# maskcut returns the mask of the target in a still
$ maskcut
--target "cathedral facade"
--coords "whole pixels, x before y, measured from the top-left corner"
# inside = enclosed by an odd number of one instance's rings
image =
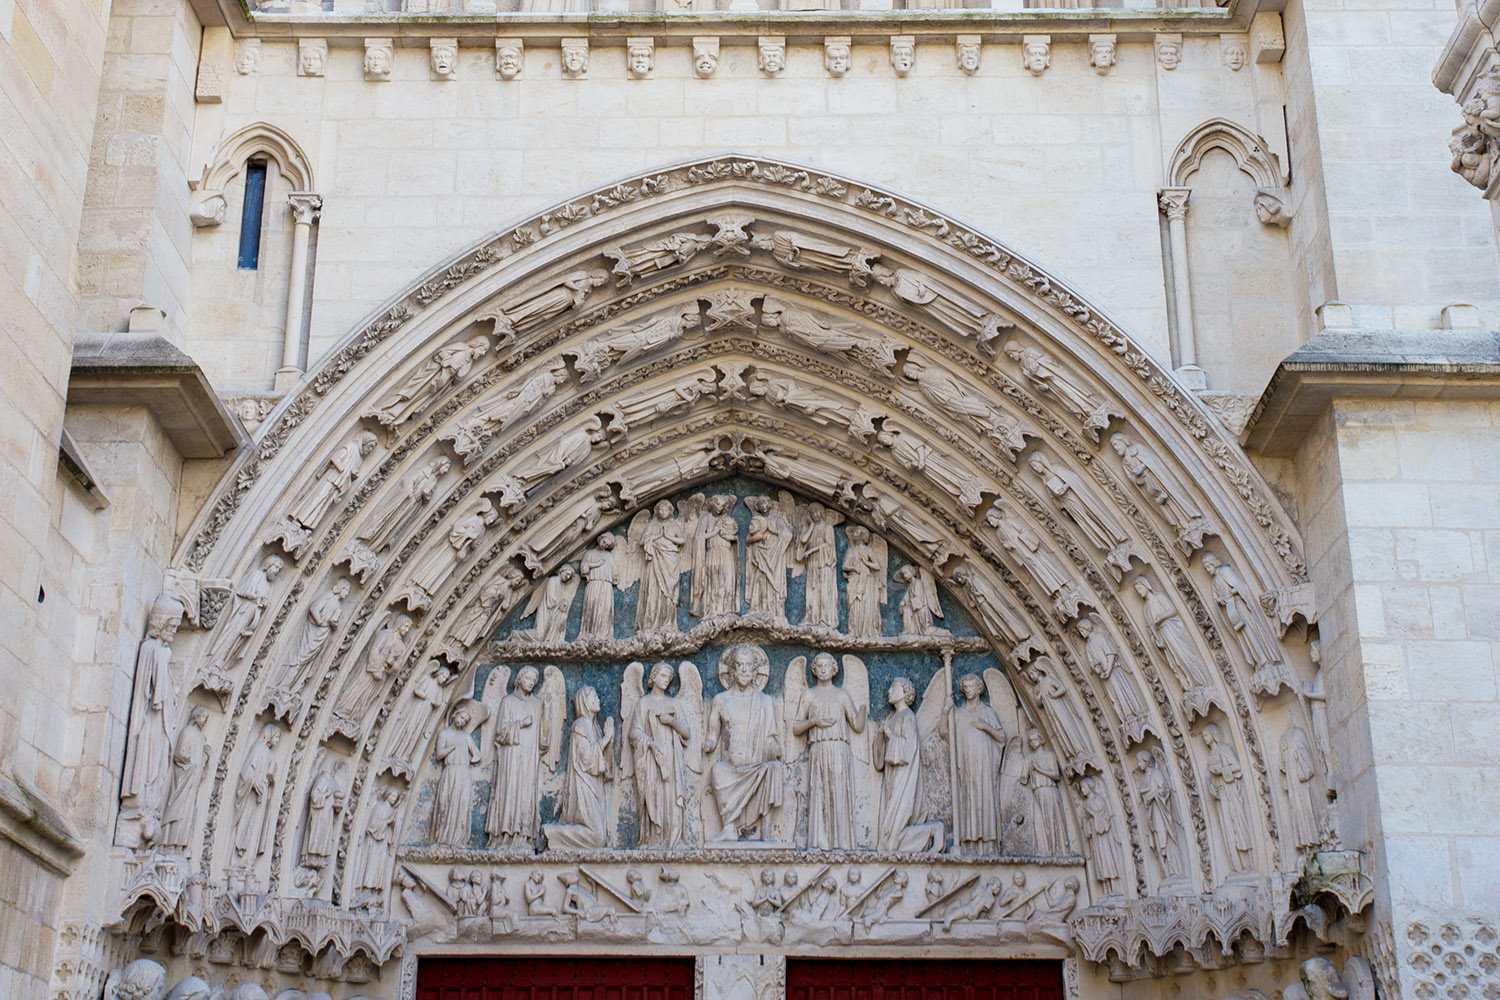
[[[271,0],[252,8],[219,0],[18,3],[4,17],[6,335],[0,743],[0,993],[30,1000],[588,997],[813,1000],[846,991],[1041,998],[1467,998],[1500,996],[1500,275],[1494,200],[1500,196],[1500,1],[1233,0],[1226,6],[724,0]]]

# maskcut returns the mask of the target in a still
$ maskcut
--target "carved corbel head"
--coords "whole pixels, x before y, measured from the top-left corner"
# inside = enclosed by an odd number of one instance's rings
[[[768,76],[777,76],[786,68],[786,52],[784,36],[761,36],[758,40],[758,66],[761,72]]]
[[[260,65],[261,53],[261,39],[242,39],[236,42],[234,52],[234,66],[237,73],[241,75],[251,75],[257,73]]]
[[[627,39],[627,49],[626,66],[628,76],[632,79],[650,79],[654,70],[654,39],[647,37],[633,37]]]
[[[456,38],[435,38],[430,40],[430,66],[432,78],[439,81],[447,81],[456,78],[458,56],[458,44]]]
[[[586,78],[589,66],[589,50],[588,39],[575,37],[561,39],[562,61],[562,71],[565,76],[572,79],[581,79]]]
[[[1023,39],[1022,54],[1024,68],[1034,76],[1041,76],[1050,65],[1050,52],[1051,40],[1050,35],[1024,35]]]
[[[364,71],[365,79],[369,81],[386,81],[390,79],[393,60],[393,43],[391,38],[371,38],[365,40]]]
[[[850,36],[831,36],[825,38],[825,67],[830,77],[841,78],[847,73],[851,66],[852,60]]]
[[[1105,75],[1114,67],[1116,60],[1116,34],[1090,34],[1089,39],[1089,64],[1099,75]]]
[[[1254,206],[1257,217],[1262,224],[1285,228],[1290,224],[1292,212],[1282,197],[1283,192],[1269,187],[1262,187],[1257,189],[1254,199]]]
[[[979,71],[981,60],[981,37],[977,35],[958,35],[956,41],[956,60],[958,68],[969,77],[974,75]]]
[[[1171,71],[1176,69],[1180,63],[1182,52],[1182,35],[1178,33],[1162,33],[1156,35],[1154,45],[1156,57],[1159,67],[1165,71]]]
[[[705,79],[713,76],[718,67],[720,42],[718,37],[695,37],[692,42],[693,50],[693,71],[697,77]]]
[[[321,77],[325,75],[327,59],[327,41],[323,39],[304,39],[298,41],[298,52],[297,75],[305,77]]]
[[[906,77],[914,67],[915,55],[915,43],[914,36],[908,35],[898,35],[890,38],[890,59],[892,67],[898,77]]]
[[[1237,72],[1242,69],[1248,60],[1248,43],[1246,37],[1242,35],[1220,35],[1220,41],[1221,57],[1224,65],[1232,71]]]
[[[500,38],[496,40],[495,68],[497,77],[503,80],[514,80],[521,76],[524,65],[524,47],[523,40],[519,38]]]

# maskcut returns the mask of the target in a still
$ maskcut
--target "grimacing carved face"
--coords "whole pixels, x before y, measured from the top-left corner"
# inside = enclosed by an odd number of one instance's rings
[[[905,45],[892,47],[891,54],[892,64],[897,72],[904,73],[912,69],[914,62],[914,47]]]
[[[452,74],[456,61],[456,51],[449,46],[442,46],[432,50],[432,65],[434,70],[438,75],[445,76]]]
[[[1176,67],[1180,60],[1180,48],[1174,44],[1167,44],[1160,47],[1158,51],[1158,58],[1161,65],[1165,68],[1171,69]]]
[[[696,73],[701,76],[705,76],[712,75],[716,69],[717,63],[717,56],[710,52],[704,51],[696,54],[694,64]]]
[[[760,50],[761,67],[764,72],[774,74],[783,71],[785,67],[785,50],[780,47],[765,47]]]
[[[643,75],[651,71],[651,50],[644,47],[633,47],[629,53],[628,68],[632,74]]]
[[[826,58],[829,71],[836,76],[840,76],[846,73],[850,66],[850,49],[846,46],[841,45],[827,48]]]
[[[967,73],[972,73],[978,70],[980,62],[980,47],[976,44],[967,44],[960,47],[958,55],[958,64],[961,70]]]
[[[504,78],[509,79],[519,74],[521,67],[521,59],[519,50],[512,48],[504,48],[499,51],[498,60],[498,67],[500,75]]]

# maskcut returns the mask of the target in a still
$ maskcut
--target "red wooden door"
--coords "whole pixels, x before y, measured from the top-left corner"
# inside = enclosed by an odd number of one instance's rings
[[[1042,961],[923,960],[787,960],[787,1000],[1064,1000],[1061,962]]]
[[[621,959],[517,956],[474,958],[466,957],[421,959],[418,964],[416,1000],[694,1000],[694,959],[648,957]]]

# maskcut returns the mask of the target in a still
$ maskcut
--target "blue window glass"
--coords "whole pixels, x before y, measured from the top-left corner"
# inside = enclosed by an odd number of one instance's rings
[[[240,234],[238,265],[239,269],[257,269],[263,219],[267,165],[265,161],[251,161],[247,164]]]

